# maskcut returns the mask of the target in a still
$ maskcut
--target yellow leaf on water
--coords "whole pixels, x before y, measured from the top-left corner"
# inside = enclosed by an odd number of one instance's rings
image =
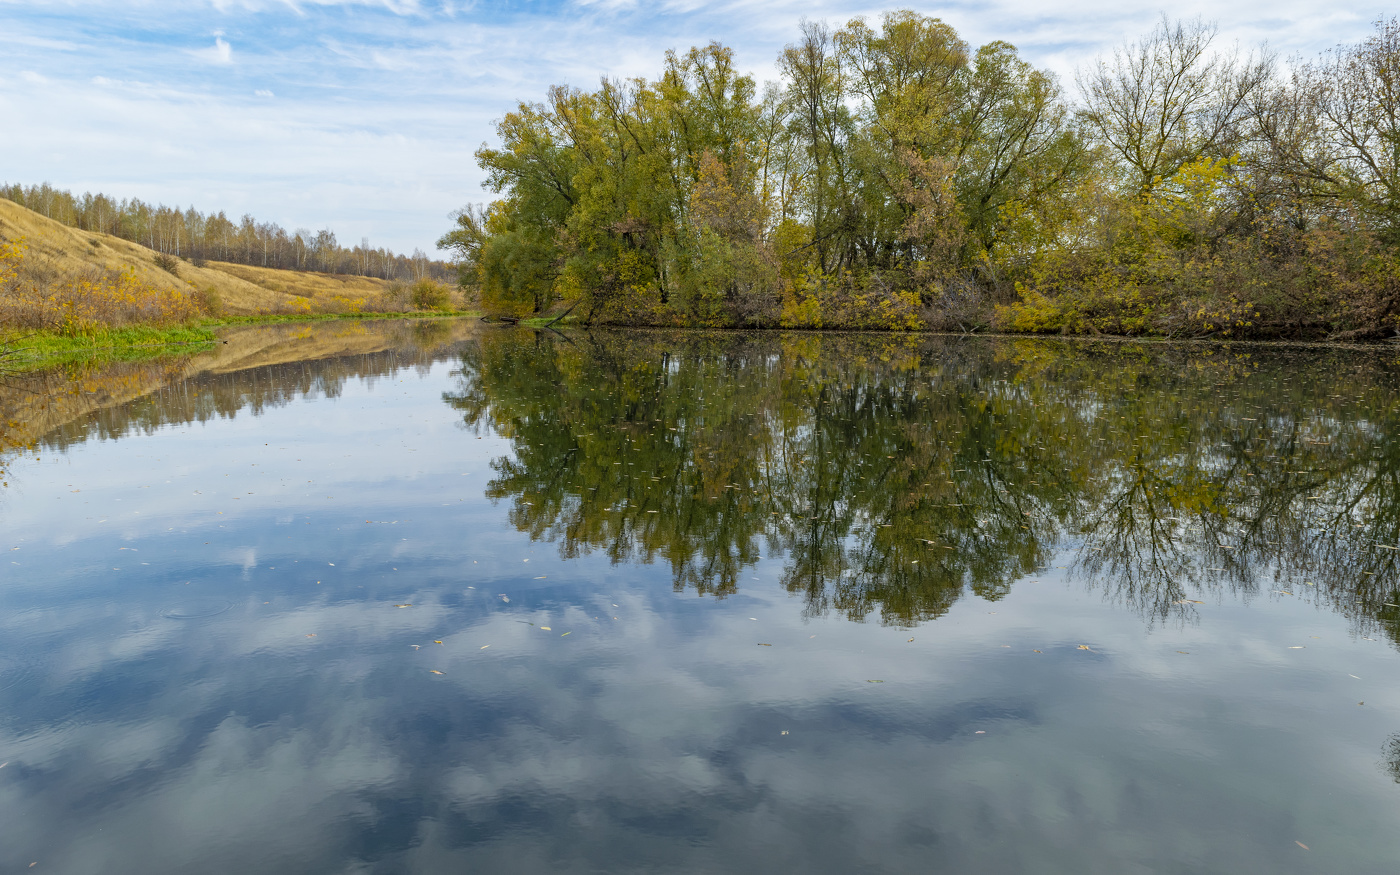
[[[444,673],[438,670],[430,670],[431,673],[438,675],[443,675]]]
[[[552,631],[551,627],[545,626],[541,626],[540,628],[545,631]]]
[[[1090,650],[1090,647],[1088,645],[1084,645],[1080,644],[1082,645],[1078,645],[1078,649],[1081,650]]]
[[[1299,841],[1294,840],[1296,844],[1301,848],[1305,850],[1310,850],[1308,846]]]
[[[564,637],[572,633],[570,632],[566,632],[561,634],[561,637]]]
[[[397,608],[405,608],[413,605],[410,603],[406,603],[404,604],[399,604],[393,605]]]
[[[442,640],[434,640],[434,642],[433,643],[441,645],[444,643]]]
[[[491,645],[484,645],[479,648],[479,649],[483,650],[488,648]]]

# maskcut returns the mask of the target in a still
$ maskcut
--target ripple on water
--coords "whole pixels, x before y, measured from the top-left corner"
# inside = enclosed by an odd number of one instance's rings
[[[0,691],[26,685],[38,676],[36,665],[38,660],[22,657],[18,657],[12,654],[0,654]]]
[[[222,614],[232,608],[232,601],[213,597],[184,599],[160,611],[160,616],[166,619],[184,621],[192,621],[208,619]]]

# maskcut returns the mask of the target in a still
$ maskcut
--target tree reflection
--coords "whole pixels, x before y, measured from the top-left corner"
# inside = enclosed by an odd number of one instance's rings
[[[512,440],[514,455],[497,460],[487,495],[511,502],[511,522],[537,539],[556,541],[564,557],[601,549],[614,561],[667,562],[677,590],[731,594],[765,548],[784,557],[783,585],[805,599],[807,609],[907,626],[940,616],[967,591],[995,600],[1018,579],[1041,572],[1066,549],[1073,573],[1155,622],[1193,617],[1195,603],[1225,592],[1262,597],[1305,595],[1345,613],[1360,627],[1400,639],[1396,560],[1400,537],[1400,445],[1388,439],[1396,430],[1394,353],[1358,351],[1234,351],[1220,348],[925,337],[533,332],[491,333],[464,348],[456,390],[444,396],[471,427],[492,427]]]

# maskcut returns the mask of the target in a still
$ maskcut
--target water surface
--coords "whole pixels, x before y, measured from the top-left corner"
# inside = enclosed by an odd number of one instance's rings
[[[209,354],[6,378],[0,398],[8,442],[0,504],[0,869],[87,873],[597,872],[1392,873],[1400,856],[1400,606],[1400,357],[1397,352],[874,336],[539,332],[437,322],[242,329]]]

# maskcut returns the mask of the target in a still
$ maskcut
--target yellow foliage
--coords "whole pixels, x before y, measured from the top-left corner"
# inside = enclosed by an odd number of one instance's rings
[[[22,279],[21,269],[26,250],[22,240],[0,244],[0,326],[17,329],[48,329],[69,336],[98,336],[113,328],[138,324],[166,326],[188,322],[203,314],[200,304],[192,295],[176,290],[153,287],[139,280],[134,271],[126,268],[110,274],[70,277],[49,284]]]
[[[1029,333],[1044,333],[1064,330],[1066,324],[1065,313],[1060,303],[1035,290],[1027,290],[1017,287],[1021,294],[1021,300],[1007,305],[996,305],[994,323],[1000,330]]]
[[[926,326],[921,314],[921,304],[917,292],[888,286],[879,275],[860,277],[848,271],[836,275],[824,276],[809,274],[795,278],[789,285],[783,299],[781,322],[782,327],[819,328],[825,326],[858,329],[891,330],[920,330]]]
[[[786,284],[780,319],[780,326],[788,328],[822,328],[821,304],[816,295],[812,293],[806,282],[806,276],[798,276],[792,281]]]

